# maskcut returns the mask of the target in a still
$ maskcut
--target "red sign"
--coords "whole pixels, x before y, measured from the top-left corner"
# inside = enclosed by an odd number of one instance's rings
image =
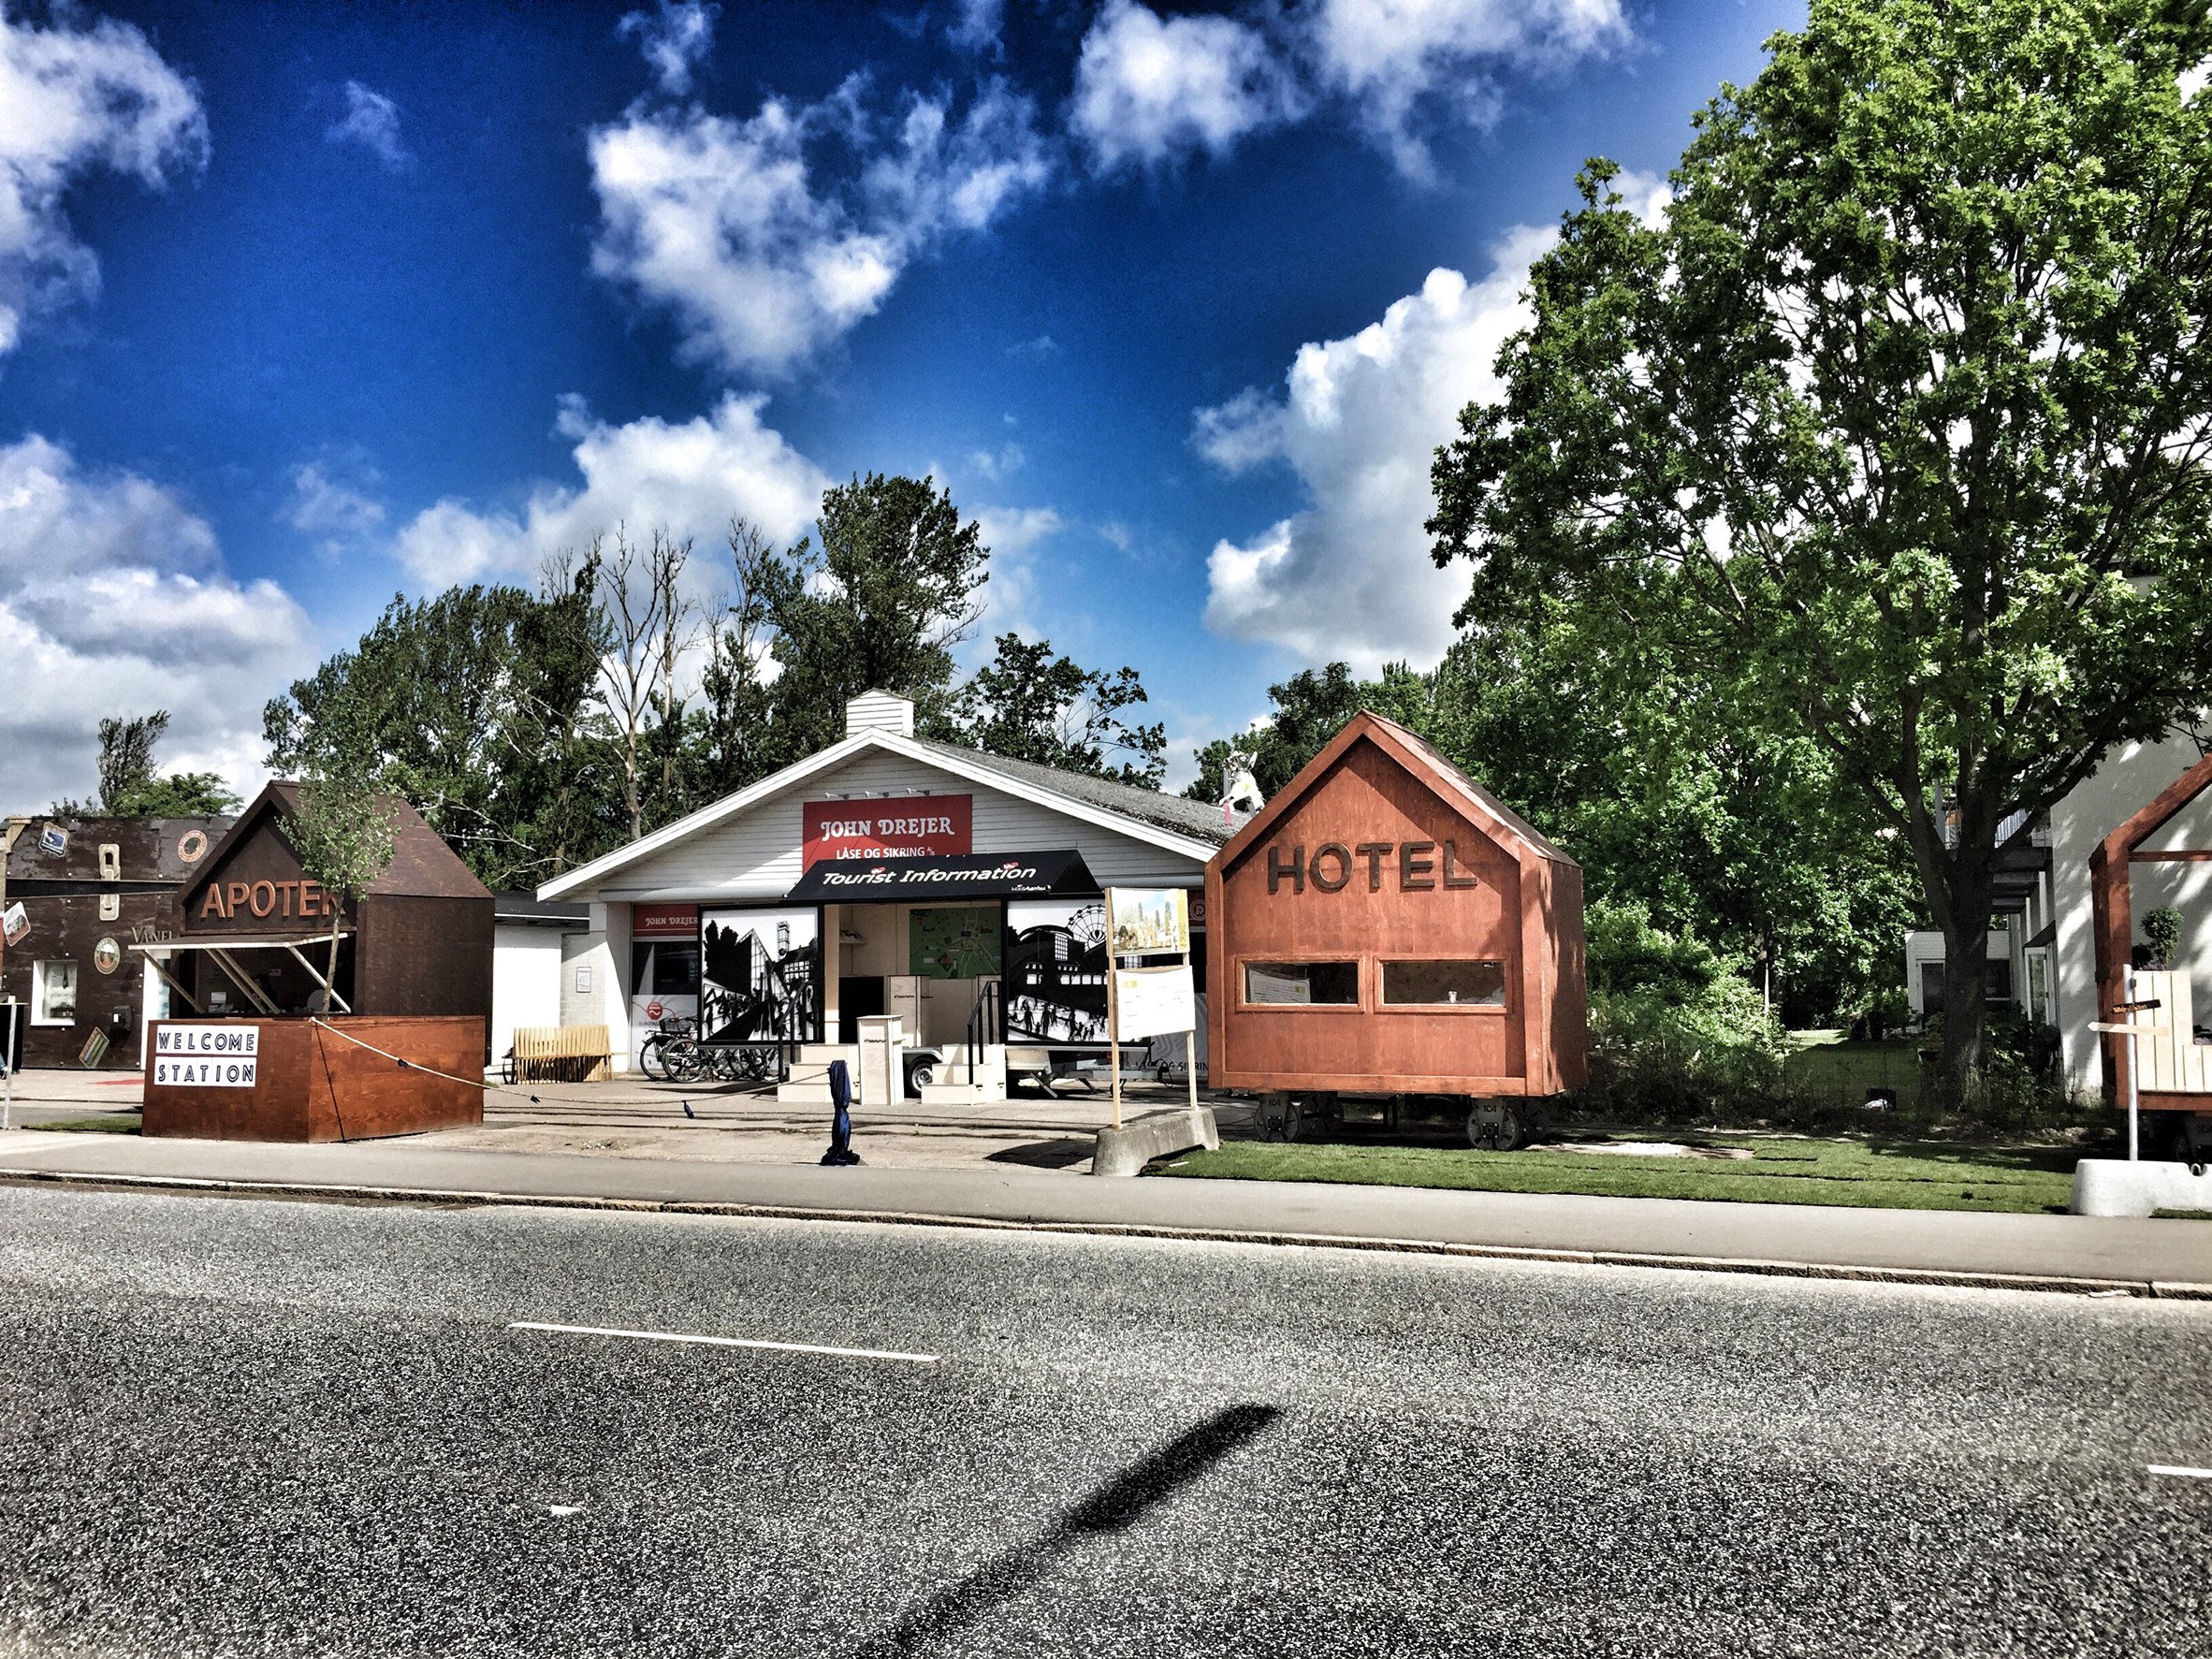
[[[808,801],[803,806],[805,868],[822,861],[866,857],[967,854],[972,851],[972,797],[967,793],[865,799]]]
[[[691,939],[697,935],[698,913],[696,905],[672,904],[635,904],[632,910],[632,935],[633,939]]]

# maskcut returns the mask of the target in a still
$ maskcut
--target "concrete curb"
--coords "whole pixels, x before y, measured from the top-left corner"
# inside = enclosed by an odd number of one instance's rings
[[[665,1201],[185,1177],[14,1170],[0,1171],[0,1186],[36,1184],[123,1191],[172,1191],[345,1203],[526,1208],[907,1226],[1288,1246],[1888,1284],[2212,1302],[2212,1284],[1817,1263],[1640,1252],[1596,1251],[1288,1231],[1189,1228],[1168,1225],[1042,1220],[678,1200]]]

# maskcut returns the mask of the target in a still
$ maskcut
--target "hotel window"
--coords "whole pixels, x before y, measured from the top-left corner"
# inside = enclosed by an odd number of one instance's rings
[[[1294,963],[1249,963],[1244,966],[1244,1002],[1250,1006],[1357,1006],[1359,999],[1359,976],[1357,961]]]
[[[32,1023],[36,1025],[71,1025],[76,1018],[78,966],[74,961],[39,961],[34,967]]]
[[[1394,960],[1382,963],[1382,1003],[1386,1006],[1450,1006],[1504,1007],[1506,999],[1504,965],[1494,960]]]

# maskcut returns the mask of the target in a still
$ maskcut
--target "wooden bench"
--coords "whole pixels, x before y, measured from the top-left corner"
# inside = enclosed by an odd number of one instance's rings
[[[516,1027],[513,1053],[516,1081],[598,1082],[611,1077],[611,1045],[608,1027],[604,1025],[548,1027]]]

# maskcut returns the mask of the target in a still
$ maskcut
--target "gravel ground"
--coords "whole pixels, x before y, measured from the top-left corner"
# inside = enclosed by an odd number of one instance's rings
[[[127,1655],[699,1654],[2165,1653],[2212,1651],[2212,1482],[2151,1476],[2148,1463],[2212,1464],[2212,1306],[1140,1241],[548,1212],[361,1207],[0,1188],[0,1653]],[[508,1329],[518,1319],[927,1353],[936,1364]]]

